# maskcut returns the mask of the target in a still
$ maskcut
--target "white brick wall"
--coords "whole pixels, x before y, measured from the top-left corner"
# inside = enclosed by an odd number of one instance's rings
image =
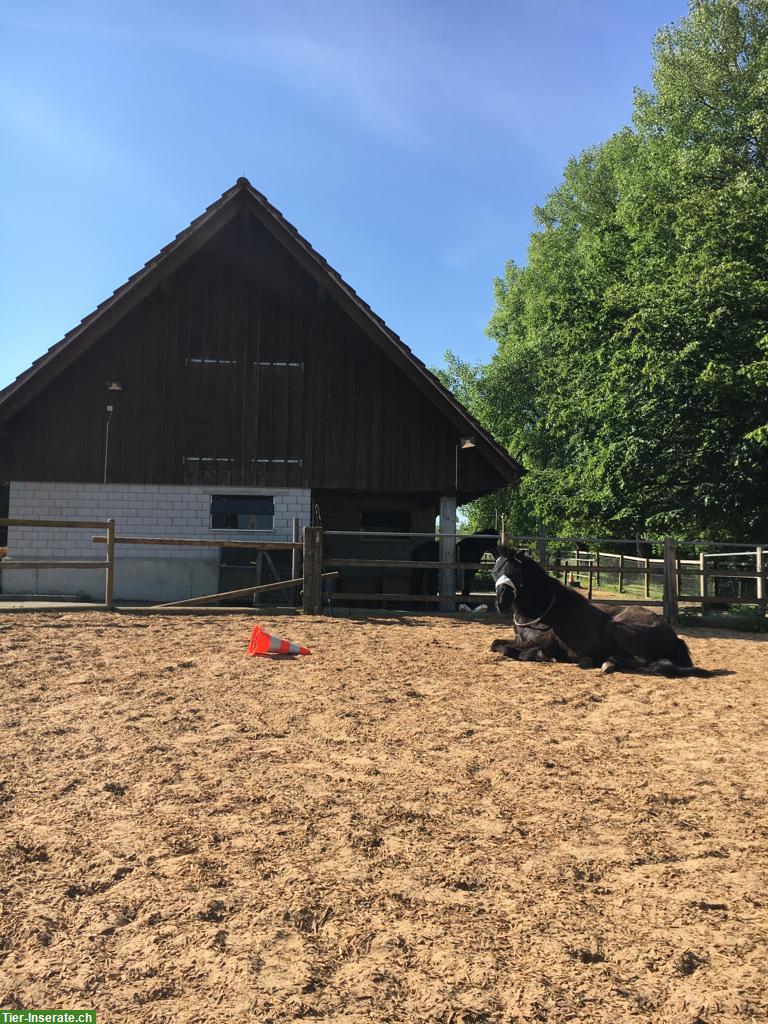
[[[10,518],[61,519],[103,521],[114,518],[118,535],[226,540],[291,540],[293,518],[298,516],[302,526],[310,523],[311,497],[309,489],[278,489],[227,487],[45,483],[11,481],[9,513]],[[8,533],[8,557],[19,559],[99,560],[104,557],[105,546],[92,543],[91,537],[99,530],[10,527]],[[270,531],[210,530],[210,504],[211,494],[271,495],[275,504],[274,529]],[[141,564],[153,569],[152,575],[156,577],[160,559],[182,580],[181,591],[188,590],[193,574],[179,563],[205,562],[219,564],[219,549],[132,545],[117,547],[118,563],[134,560],[133,572],[122,574],[136,591]],[[84,570],[57,570],[45,575],[45,593],[103,593],[103,576]],[[22,570],[1,574],[3,593],[29,592],[41,588],[43,571],[31,573]],[[116,597],[140,597],[139,593],[119,595],[116,582]],[[192,596],[183,591],[179,596]]]

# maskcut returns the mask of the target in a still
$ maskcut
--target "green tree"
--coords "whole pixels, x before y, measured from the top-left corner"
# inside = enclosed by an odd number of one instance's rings
[[[526,267],[509,266],[495,285],[496,306],[487,331],[498,347],[488,366],[471,367],[449,358],[445,378],[478,417],[523,462],[528,472],[506,508],[511,528],[522,532],[541,522],[552,532],[759,537],[768,535],[768,5],[767,1],[694,0],[687,17],[660,32],[655,41],[654,91],[636,93],[634,124],[568,163],[562,183],[535,212],[538,228],[531,238]],[[487,510],[471,509],[474,524]]]

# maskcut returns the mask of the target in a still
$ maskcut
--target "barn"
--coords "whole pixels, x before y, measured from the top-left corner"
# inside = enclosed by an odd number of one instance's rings
[[[246,178],[239,180],[99,307],[0,393],[0,480],[7,481],[10,518],[115,520],[121,536],[221,540],[221,547],[182,548],[136,545],[121,550],[115,576],[115,597],[124,600],[174,600],[239,585],[254,569],[247,548],[226,547],[234,540],[290,540],[293,523],[321,523],[326,531],[406,534],[432,531],[439,515],[442,533],[454,532],[457,506],[516,481],[523,470],[414,354]],[[97,558],[89,531],[11,526],[8,531],[8,559],[81,560]],[[3,593],[73,594],[93,598],[103,592],[103,574],[92,570],[21,569],[0,573]]]

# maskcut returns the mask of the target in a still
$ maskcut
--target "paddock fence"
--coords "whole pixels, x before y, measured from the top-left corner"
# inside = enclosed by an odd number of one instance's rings
[[[586,588],[590,593],[599,592],[601,602],[605,592],[613,591],[621,596],[622,604],[635,599],[647,604],[672,602],[677,605],[697,605],[704,609],[726,609],[736,607],[752,607],[762,614],[766,613],[767,578],[764,553],[768,545],[755,545],[720,543],[699,540],[679,542],[665,541],[665,557],[641,556],[602,550],[598,544],[593,551],[577,548],[567,552],[561,561],[564,569],[564,579]],[[679,555],[681,551],[697,551],[697,558],[686,558]]]
[[[32,570],[36,571],[56,569],[79,570],[103,569],[105,573],[105,592],[104,605],[111,610],[114,606],[115,530],[115,519],[102,521],[58,520],[45,520],[2,517],[0,521],[0,528],[5,529],[12,527],[58,529],[106,529],[104,540],[106,547],[105,559],[97,561],[50,559],[46,560],[42,559],[37,560],[0,558],[0,574],[12,570]]]
[[[670,538],[640,541],[649,554],[633,555],[626,551],[639,545],[637,539],[555,537],[544,533],[504,538],[533,558],[553,576],[604,604],[638,603],[661,608],[666,621],[676,622],[682,607],[705,611],[749,608],[764,618],[767,608],[768,581],[764,553],[768,545],[700,540],[680,541]],[[423,540],[439,540],[437,534],[373,533],[358,531],[320,531],[315,542],[322,551],[321,566],[340,570],[341,579],[321,588],[324,601],[311,604],[318,611],[321,603],[370,604],[428,610],[448,610],[477,601],[490,606],[495,598],[490,571],[494,556],[486,554],[480,563],[418,561],[405,555]],[[437,594],[421,595],[407,585],[416,569],[432,570],[438,581]],[[462,593],[461,573],[474,570],[476,584],[471,593]],[[337,554],[340,540],[353,553]],[[454,540],[478,535],[458,534],[449,536]],[[371,551],[371,557],[360,557],[365,548]]]
[[[104,530],[91,538],[94,544],[107,546],[104,561],[0,559],[0,573],[16,569],[103,569],[105,574],[105,607],[113,608],[115,568],[123,548],[131,545],[247,549],[254,554],[256,584],[154,605],[157,611],[229,603],[247,598],[255,605],[261,594],[281,592],[289,604],[313,615],[346,607],[386,608],[410,611],[479,611],[492,609],[495,595],[490,572],[497,535],[377,532],[324,530],[319,526],[300,527],[294,519],[292,541],[244,540],[123,536],[119,533],[114,519],[95,521],[0,518],[0,526]],[[768,573],[764,555],[768,543],[657,540],[557,537],[543,533],[503,538],[527,553],[555,578],[603,604],[636,602],[661,608],[667,621],[676,622],[681,607],[701,610],[749,610],[764,619],[768,610]],[[470,538],[487,542],[487,552],[477,562],[413,557],[421,544],[435,545],[434,551],[456,550],[455,543]],[[271,551],[291,552],[290,576],[282,579],[271,560]],[[262,582],[262,560],[271,567],[274,582]],[[640,542],[644,553],[630,554]],[[467,591],[468,574],[472,572],[473,586]]]

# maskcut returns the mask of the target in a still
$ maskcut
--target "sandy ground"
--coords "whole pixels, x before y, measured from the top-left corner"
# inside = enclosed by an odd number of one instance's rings
[[[700,631],[687,635],[697,664],[733,670],[723,678],[672,680],[509,662],[487,650],[499,624],[432,618],[354,620],[286,617],[260,619],[265,628],[312,647],[313,656],[275,662],[245,655],[254,617],[147,617],[72,612],[0,616],[0,714],[3,742],[0,776],[0,1007],[5,1008],[97,1008],[100,1022],[280,1022],[306,1018],[335,1022],[549,1022],[704,1024],[768,1020],[768,835],[767,796],[768,638]]]

